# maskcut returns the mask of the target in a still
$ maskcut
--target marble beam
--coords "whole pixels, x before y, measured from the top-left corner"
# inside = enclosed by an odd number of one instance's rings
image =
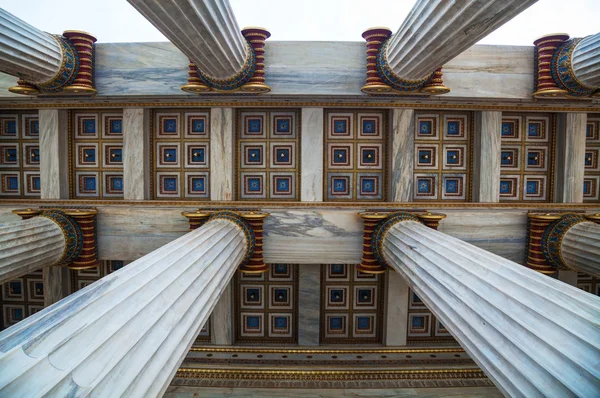
[[[244,232],[233,222],[223,219],[211,219],[203,226],[170,243],[22,321],[0,333],[0,396],[108,396],[157,397],[162,396],[201,328],[206,321],[248,249]]]
[[[573,51],[571,59],[571,63],[574,75],[581,84],[588,87],[592,87],[598,89],[600,88],[600,33],[596,33],[596,34],[585,37],[576,45]]]
[[[150,185],[149,154],[149,137],[146,131],[148,131],[149,117],[149,110],[141,108],[123,108],[123,176],[124,200],[143,200],[151,198],[149,190]]]
[[[557,155],[556,157],[557,165],[556,202],[563,203],[583,203],[583,186],[585,166],[586,131],[587,113],[559,113],[558,120],[556,146]]]
[[[324,113],[323,108],[303,108],[301,112],[301,189],[301,201],[308,202],[319,202],[323,201],[323,151],[314,149],[323,147],[323,123]]]
[[[408,324],[409,287],[406,281],[396,271],[388,270],[386,277],[387,282],[386,295],[386,316],[384,344],[387,346],[405,346],[407,342]]]
[[[0,71],[26,80],[31,83],[42,83],[50,81],[59,73],[63,59],[62,49],[57,40],[51,35],[38,29],[0,8],[0,30],[2,39],[0,43]]]
[[[578,272],[574,271],[564,270],[559,270],[558,273],[558,280],[575,287],[577,287],[578,279]]]
[[[233,314],[232,310],[233,302],[232,296],[233,282],[229,282],[225,288],[221,296],[217,302],[211,316],[212,338],[212,342],[217,345],[233,345]]]
[[[391,113],[392,136],[391,169],[391,187],[390,200],[394,202],[411,202],[413,198],[413,179],[414,157],[414,143],[415,115],[413,109],[393,109]]]
[[[50,265],[58,263],[63,257],[65,250],[65,237],[60,226],[51,219],[39,216],[16,222],[0,224],[0,284]]]
[[[228,0],[128,0],[128,2],[162,33],[202,71],[209,76],[216,79],[224,79],[232,77],[242,70],[247,56],[247,47],[245,39],[241,33]]]
[[[233,154],[235,149],[234,144],[234,127],[233,118],[234,112],[232,108],[211,108],[210,119],[210,149],[209,153],[210,163],[210,197],[212,201],[228,201],[233,200]]]
[[[298,321],[298,345],[303,346],[318,346],[320,342],[320,324],[321,276],[321,264],[300,264],[299,270]]]
[[[415,292],[501,391],[509,397],[531,397],[600,396],[600,343],[598,326],[600,322],[600,298],[541,274],[425,226],[419,222],[400,218],[390,220],[379,237],[380,253],[389,266],[401,275]]]
[[[390,38],[386,51],[387,62],[391,70],[399,77],[406,80],[419,80],[426,77],[443,65],[451,60],[533,4],[538,0],[491,0],[487,1],[473,0],[459,0],[450,2],[442,0],[418,0],[396,33]]]
[[[593,222],[582,222],[573,225],[567,230],[562,239],[560,254],[562,261],[569,270],[582,272],[600,279],[600,225]]]
[[[485,203],[499,202],[500,196],[500,174],[501,152],[501,134],[502,112],[488,111],[479,111],[475,113],[474,150],[473,197],[475,202],[487,202]]]
[[[39,112],[39,135],[41,199],[69,199],[69,175],[68,134],[68,111],[56,109],[41,109]]]
[[[44,291],[44,307],[47,307],[59,301],[68,296],[71,292],[71,286],[70,271],[68,267],[58,266],[47,266],[42,269],[43,277],[42,275]]]

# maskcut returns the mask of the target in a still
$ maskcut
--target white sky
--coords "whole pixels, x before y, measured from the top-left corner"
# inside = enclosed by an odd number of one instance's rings
[[[415,0],[230,0],[240,27],[249,26],[261,26],[267,28],[272,34],[271,40],[332,41],[362,41],[361,33],[371,26],[387,26],[394,32],[398,29]],[[65,30],[83,30],[94,34],[100,42],[141,42],[166,41],[165,37],[159,32],[125,0],[0,0],[0,7],[38,28],[51,33],[61,33]],[[560,32],[568,33],[573,37],[581,37],[596,33],[600,30],[600,0],[540,0],[515,18],[482,40],[480,44],[532,45],[533,40],[545,34]],[[73,13],[73,9],[83,9],[90,15],[87,20],[79,13]],[[367,11],[364,6],[379,6],[377,10]]]

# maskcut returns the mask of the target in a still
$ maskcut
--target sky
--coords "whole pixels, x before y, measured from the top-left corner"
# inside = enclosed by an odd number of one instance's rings
[[[239,26],[262,26],[272,33],[271,40],[286,41],[362,41],[361,33],[372,26],[386,26],[394,32],[398,29],[415,0],[230,0]],[[81,30],[89,32],[96,36],[99,42],[144,42],[167,41],[165,37],[125,0],[0,0],[0,7],[38,28],[51,33],[61,33],[65,30]],[[581,37],[596,33],[600,30],[600,0],[541,0],[480,41],[479,44],[531,45],[535,39],[549,33],[566,32],[572,37]],[[377,10],[365,11],[365,5],[378,6]],[[86,20],[84,12],[90,16]],[[76,9],[84,11],[72,12]]]

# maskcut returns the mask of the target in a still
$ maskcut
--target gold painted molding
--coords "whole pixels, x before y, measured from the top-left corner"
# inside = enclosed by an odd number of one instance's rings
[[[279,354],[322,354],[326,355],[331,354],[414,354],[457,353],[465,353],[464,349],[458,346],[455,348],[417,348],[413,349],[399,348],[378,348],[356,349],[320,349],[286,348],[238,347],[193,347],[188,351],[193,352],[224,353]]]
[[[251,108],[296,108],[300,107],[351,108],[385,108],[389,109],[398,108],[443,110],[485,110],[559,112],[582,112],[591,113],[598,112],[597,104],[591,103],[585,107],[578,106],[568,107],[558,105],[554,106],[540,106],[532,104],[519,106],[511,105],[488,105],[472,103],[462,104],[441,103],[437,102],[427,103],[400,103],[391,98],[383,102],[355,102],[319,101],[285,101],[279,100],[271,102],[267,100],[246,102],[242,100],[226,101],[205,101],[185,102],[185,100],[165,102],[87,102],[55,102],[33,103],[29,102],[17,103],[5,103],[0,100],[0,109],[28,109],[51,108],[70,108],[75,109],[88,108],[122,108],[126,107],[149,108],[178,108],[201,107],[207,108],[218,107]]]
[[[178,368],[175,378],[197,378],[247,380],[314,380],[322,381],[327,380],[422,380],[458,379],[487,379],[485,373],[478,368],[452,368],[423,370],[419,369],[395,370],[292,370],[257,369],[239,368],[223,369],[189,368]]]
[[[175,201],[153,200],[136,201],[116,200],[98,200],[82,199],[60,200],[24,199],[0,199],[0,206],[9,206],[32,207],[43,205],[82,206],[136,206],[159,207],[175,207],[179,208],[192,207],[195,211],[200,205],[205,211],[218,210],[234,210],[238,208],[264,208],[268,209],[277,208],[348,208],[377,210],[382,209],[410,209],[414,210],[426,208],[432,210],[446,208],[451,208],[467,210],[474,209],[525,209],[545,211],[550,210],[589,209],[597,213],[600,212],[600,203],[523,203],[501,202],[496,203],[444,202],[435,202],[431,201],[423,202],[294,202],[272,201],[209,201],[205,202],[193,201]]]

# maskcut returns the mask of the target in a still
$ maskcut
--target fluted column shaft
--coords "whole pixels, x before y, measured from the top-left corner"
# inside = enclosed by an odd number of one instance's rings
[[[583,85],[590,87],[600,88],[600,32],[586,37],[579,42],[574,49],[572,54],[571,63],[574,75]]]
[[[56,264],[63,256],[65,248],[65,237],[59,225],[46,217],[35,217],[26,220],[10,223],[0,224],[0,284],[50,265]]]
[[[390,67],[399,77],[408,80],[419,80],[429,75],[444,64],[457,56],[465,50],[536,2],[538,0],[457,0],[453,1],[439,0],[418,0],[396,33],[391,37],[387,50],[387,60]]]
[[[239,226],[228,220],[215,219],[172,242],[0,333],[0,396],[21,397],[59,396],[154,397],[162,396],[177,369],[247,251],[246,237]]]
[[[62,50],[57,41],[49,34],[41,31],[0,8],[0,71],[23,79],[31,83],[42,83],[52,80],[59,72],[62,62]]]
[[[402,275],[417,294],[505,395],[515,397],[535,397],[600,396],[600,298],[543,275],[510,261],[440,232],[431,229],[415,221],[402,221],[393,225],[382,238],[381,254],[390,267]]]
[[[247,48],[245,39],[241,33],[228,0],[127,0],[134,7],[178,48],[205,74],[216,79],[224,79],[232,77],[242,70],[247,56]]]
[[[583,222],[574,225],[567,230],[562,240],[561,249],[562,259],[567,267],[573,270],[579,271],[600,278],[600,225],[593,222]]]

